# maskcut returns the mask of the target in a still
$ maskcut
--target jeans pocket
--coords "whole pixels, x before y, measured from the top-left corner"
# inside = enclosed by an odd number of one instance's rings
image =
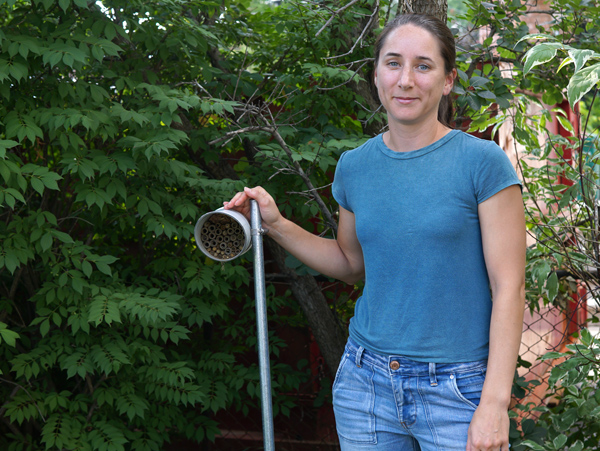
[[[451,376],[451,384],[457,396],[468,405],[474,409],[476,409],[479,405],[485,377],[485,369],[475,371],[466,373],[456,373]]]
[[[373,383],[373,369],[369,366],[362,365],[359,369],[345,354],[336,375],[333,390],[333,404],[337,430],[339,437],[355,443],[376,444],[374,408],[375,398]]]
[[[337,384],[340,378],[340,374],[344,366],[349,360],[348,358],[349,354],[345,353],[344,352],[341,359],[337,369],[336,374],[334,378],[334,382],[332,386],[332,391],[335,390]]]

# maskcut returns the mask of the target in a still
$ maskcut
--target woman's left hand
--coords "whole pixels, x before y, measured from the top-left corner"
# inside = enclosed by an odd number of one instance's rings
[[[468,432],[468,437],[466,451],[509,451],[509,443],[508,439],[509,433],[509,420],[507,408],[497,405],[484,403],[479,405],[472,419]]]

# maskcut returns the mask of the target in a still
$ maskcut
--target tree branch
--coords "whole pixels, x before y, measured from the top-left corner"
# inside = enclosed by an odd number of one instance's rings
[[[334,12],[324,25],[319,29],[315,35],[315,37],[318,37],[321,32],[330,25],[334,18],[340,14],[345,10],[351,6],[357,3],[359,0],[353,0],[347,4]]]
[[[379,0],[377,0],[375,5],[374,10],[369,19],[369,20],[361,32],[361,33],[349,51],[343,54],[325,58],[327,60],[335,59],[343,57],[352,54],[359,42],[361,42],[364,36],[370,28],[376,15],[378,14],[379,10]]]

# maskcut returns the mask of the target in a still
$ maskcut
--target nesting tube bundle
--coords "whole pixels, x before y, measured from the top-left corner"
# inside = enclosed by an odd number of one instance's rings
[[[195,237],[197,245],[202,252],[213,260],[222,261],[227,261],[232,260],[246,252],[251,246],[251,241],[250,226],[247,220],[241,213],[234,211],[221,208],[217,210],[203,215],[198,221],[195,227]]]

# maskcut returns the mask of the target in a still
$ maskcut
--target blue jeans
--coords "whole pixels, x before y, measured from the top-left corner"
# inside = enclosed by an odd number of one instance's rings
[[[337,372],[333,388],[333,404],[340,444],[343,451],[387,450],[392,451],[406,450],[417,451],[464,451],[466,447],[468,427],[479,402],[485,377],[487,360],[454,364],[442,364],[417,362],[401,356],[384,356],[367,351],[349,339]]]

